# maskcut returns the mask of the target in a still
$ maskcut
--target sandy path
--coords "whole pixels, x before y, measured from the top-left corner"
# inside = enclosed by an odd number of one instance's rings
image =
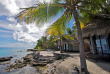
[[[88,60],[85,62],[87,62],[87,66],[88,70],[90,73],[91,74],[110,74],[110,63],[104,62],[98,62],[92,61],[92,62]],[[80,68],[80,61],[79,57],[72,57],[74,58],[70,57],[66,59],[64,59],[66,60],[62,62],[56,67],[58,68],[59,67],[63,67],[67,69],[73,69],[73,66],[78,66],[76,67]]]
[[[41,50],[40,55],[47,56],[54,56],[53,53],[53,51],[42,51]]]
[[[90,74],[110,74],[110,63],[100,61],[96,61],[86,60],[87,64],[88,72],[89,70]],[[57,66],[57,70],[58,70],[62,71],[58,68],[60,68],[64,67],[65,69],[63,70],[68,70],[71,71],[75,65],[76,66],[79,68],[80,68],[80,62],[79,53],[65,53],[70,55],[73,57],[69,57],[67,58]],[[40,55],[47,56],[54,56],[52,51],[42,51],[41,50]],[[55,52],[58,53],[59,53],[59,51]],[[66,74],[66,71],[65,72],[64,74]]]

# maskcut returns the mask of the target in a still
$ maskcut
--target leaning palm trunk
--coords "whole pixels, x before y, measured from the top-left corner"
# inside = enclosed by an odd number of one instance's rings
[[[62,48],[61,41],[62,41],[60,36],[60,53],[64,53],[62,52]]]
[[[87,68],[86,61],[84,53],[84,41],[83,41],[81,29],[79,20],[77,11],[75,7],[75,5],[73,9],[73,14],[76,24],[78,32],[78,38],[80,45],[79,44],[80,52],[80,58],[81,70],[81,74],[83,74],[83,73],[86,74],[88,73]],[[86,73],[84,73],[84,72],[85,72]]]

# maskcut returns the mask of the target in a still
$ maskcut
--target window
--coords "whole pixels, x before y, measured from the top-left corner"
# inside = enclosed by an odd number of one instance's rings
[[[96,36],[96,44],[98,52],[99,53],[103,53],[101,52],[105,53],[109,53],[109,47],[108,42],[106,38],[106,36],[102,35],[98,36]]]
[[[102,46],[103,52],[104,53],[109,53],[109,47],[108,42],[106,36],[101,35],[100,37]]]
[[[99,36],[96,36],[96,41],[97,51],[98,53],[102,53],[100,40]]]
[[[56,47],[59,49],[59,46]]]
[[[68,51],[68,44],[66,44],[66,48]]]

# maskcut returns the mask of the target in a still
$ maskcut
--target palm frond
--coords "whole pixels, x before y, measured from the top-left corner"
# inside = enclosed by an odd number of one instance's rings
[[[69,39],[74,40],[74,36],[70,35],[64,35],[62,36],[66,39]]]
[[[19,16],[18,14],[18,19],[26,21],[26,23],[30,23],[35,22],[38,24],[41,24],[46,22],[56,16],[59,12],[63,12],[65,10],[62,8],[63,7],[56,4],[49,4],[45,3],[47,4],[40,4],[36,7],[28,8],[23,11]]]
[[[67,15],[69,15],[69,13],[67,14],[65,10],[65,13],[56,21],[47,29],[46,33],[50,35],[56,36],[57,35],[61,35],[65,33],[67,24],[70,20],[71,18],[72,17]]]

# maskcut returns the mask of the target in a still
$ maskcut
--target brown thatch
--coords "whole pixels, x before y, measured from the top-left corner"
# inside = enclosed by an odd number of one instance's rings
[[[66,44],[67,43],[71,44],[75,46],[78,46],[79,44],[78,40],[76,40],[76,37],[74,40],[68,39],[63,40],[62,43],[62,44]]]
[[[65,44],[68,43],[74,45],[79,45],[79,43],[77,39],[75,37],[74,40],[68,39],[63,39],[61,42],[61,44]],[[57,41],[57,45],[60,45],[60,40],[58,39]]]
[[[105,14],[107,15],[102,15],[98,16],[100,15],[95,16],[94,20],[88,24],[86,24],[88,25],[84,27],[86,28],[83,28],[82,32],[83,38],[95,35],[99,35],[108,34],[110,33],[110,14]]]

